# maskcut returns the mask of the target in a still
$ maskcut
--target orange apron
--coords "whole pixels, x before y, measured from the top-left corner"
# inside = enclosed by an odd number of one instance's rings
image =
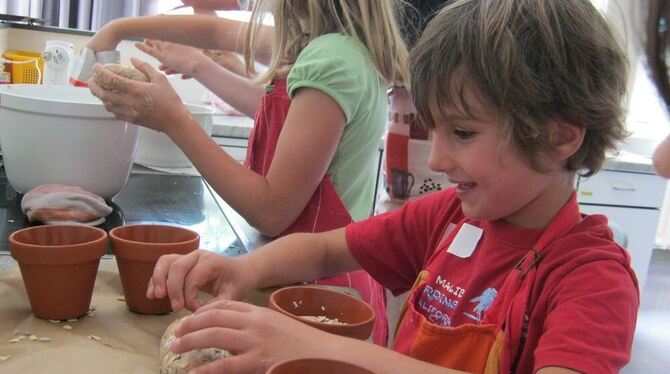
[[[431,323],[416,309],[417,302],[425,287],[425,280],[430,274],[431,265],[440,261],[431,261],[425,270],[420,273],[413,287],[409,298],[400,317],[401,322],[396,332],[396,350],[418,359],[448,368],[474,373],[513,373],[520,352],[523,323],[528,307],[538,264],[541,260],[544,249],[552,242],[568,233],[581,219],[578,210],[567,208],[573,201],[575,194],[546,228],[534,246],[513,268],[506,278],[492,305],[486,312],[481,324],[466,323],[456,327],[442,327]],[[451,243],[459,229],[460,225],[448,235],[443,245]],[[440,252],[446,254],[447,250]]]
[[[285,121],[291,102],[286,89],[286,78],[275,80],[267,86],[260,107],[256,114],[254,127],[250,136],[246,156],[245,166],[262,175],[266,176],[271,164],[279,137]],[[298,232],[321,232],[343,227],[352,222],[352,218],[327,175],[326,174],[299,216],[280,236]],[[315,284],[320,284],[352,288],[358,291],[361,298],[370,304],[376,313],[372,336],[374,342],[381,345],[387,345],[388,332],[385,295],[383,287],[372,278],[366,271],[356,271],[314,281]]]

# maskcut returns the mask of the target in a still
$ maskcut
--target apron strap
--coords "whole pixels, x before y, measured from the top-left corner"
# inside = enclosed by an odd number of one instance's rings
[[[500,371],[504,373],[513,372],[521,351],[523,327],[527,322],[526,316],[530,299],[536,276],[536,270],[544,255],[545,249],[553,242],[569,233],[580,221],[581,217],[576,200],[576,194],[574,191],[567,202],[546,228],[532,249],[527,252],[514,267],[505,280],[497,297],[486,316],[486,319],[501,326],[505,334],[505,341],[500,358]]]

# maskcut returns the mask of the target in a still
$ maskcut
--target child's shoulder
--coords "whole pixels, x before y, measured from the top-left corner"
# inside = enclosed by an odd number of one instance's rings
[[[563,268],[562,272],[566,274],[586,265],[591,266],[602,264],[617,264],[618,272],[621,276],[628,277],[631,272],[630,257],[625,249],[615,242],[606,217],[602,215],[584,215],[582,219],[568,234],[557,240],[546,250],[544,262],[551,268]]]
[[[311,40],[307,45],[313,48],[319,46],[345,45],[355,45],[354,40],[349,36],[345,34],[341,33],[327,33],[319,36]]]
[[[351,61],[357,63],[361,63],[365,58],[366,51],[362,45],[346,34],[338,33],[329,33],[317,37],[311,40],[300,53],[298,59],[310,58],[314,56],[321,58],[326,58],[328,57],[345,61]]]

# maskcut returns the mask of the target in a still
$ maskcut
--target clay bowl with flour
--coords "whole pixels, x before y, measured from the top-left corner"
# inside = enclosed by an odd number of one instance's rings
[[[271,294],[269,301],[270,308],[321,330],[338,335],[364,340],[368,338],[371,334],[375,317],[375,312],[367,303],[352,295],[326,286],[304,285],[306,286],[292,286],[279,289]]]

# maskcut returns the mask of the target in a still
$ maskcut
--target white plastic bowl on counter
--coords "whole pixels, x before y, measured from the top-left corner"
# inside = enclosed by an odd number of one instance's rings
[[[139,129],[140,137],[135,162],[144,166],[160,168],[193,168],[192,164],[186,156],[166,134],[143,127]],[[185,104],[192,116],[199,124],[209,136],[211,133],[213,125],[212,115],[214,111],[210,108],[203,105]]]
[[[110,199],[119,193],[127,181],[137,146],[139,135],[138,126],[117,119],[105,110],[103,104],[86,88],[46,85],[0,85],[0,143],[8,181],[18,192],[24,193],[42,184],[55,183],[81,187],[106,199]]]

